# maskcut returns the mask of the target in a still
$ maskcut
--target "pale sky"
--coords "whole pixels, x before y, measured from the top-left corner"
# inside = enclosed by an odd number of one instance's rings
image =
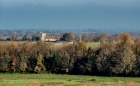
[[[123,28],[133,28],[140,29],[140,0],[0,0],[0,30],[3,29],[42,29],[40,28],[49,29],[86,29],[90,28],[97,29],[104,29]]]

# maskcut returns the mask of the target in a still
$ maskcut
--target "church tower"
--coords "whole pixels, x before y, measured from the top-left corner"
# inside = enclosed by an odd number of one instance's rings
[[[41,33],[41,41],[45,41],[46,37],[46,33]]]

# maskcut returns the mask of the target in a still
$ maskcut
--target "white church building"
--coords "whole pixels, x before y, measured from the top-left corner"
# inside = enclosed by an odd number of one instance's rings
[[[43,41],[47,41],[50,42],[48,41],[53,42],[57,41],[57,37],[55,36],[47,36],[46,33],[41,33],[41,35],[40,40]]]

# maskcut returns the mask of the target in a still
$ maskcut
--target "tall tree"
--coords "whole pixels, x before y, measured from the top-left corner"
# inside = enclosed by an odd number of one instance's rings
[[[40,40],[39,33],[40,32],[36,32],[34,35],[33,33],[32,40],[36,41]]]
[[[112,72],[116,73],[117,74],[129,74],[131,73],[133,68],[134,68],[136,59],[136,56],[132,50],[131,43],[131,36],[127,33],[122,33],[118,35],[119,41],[116,45],[116,49],[115,47],[116,50],[111,58],[112,59],[111,62],[113,63],[112,66]]]
[[[11,38],[11,40],[15,41],[19,40],[19,37],[17,35],[13,34],[12,34],[10,38]]]
[[[24,35],[22,39],[23,40],[30,40],[30,35],[28,33]]]
[[[62,35],[64,36],[60,39],[62,40],[65,41],[72,41],[73,39],[72,33],[66,33]]]

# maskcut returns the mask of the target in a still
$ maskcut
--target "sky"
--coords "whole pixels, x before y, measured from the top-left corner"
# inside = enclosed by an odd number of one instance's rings
[[[122,28],[136,29],[140,29],[140,0],[0,0],[0,30],[11,29],[9,30],[16,29],[51,29],[55,30],[62,29],[90,29],[88,28],[97,29],[114,29],[119,28],[124,29]]]

